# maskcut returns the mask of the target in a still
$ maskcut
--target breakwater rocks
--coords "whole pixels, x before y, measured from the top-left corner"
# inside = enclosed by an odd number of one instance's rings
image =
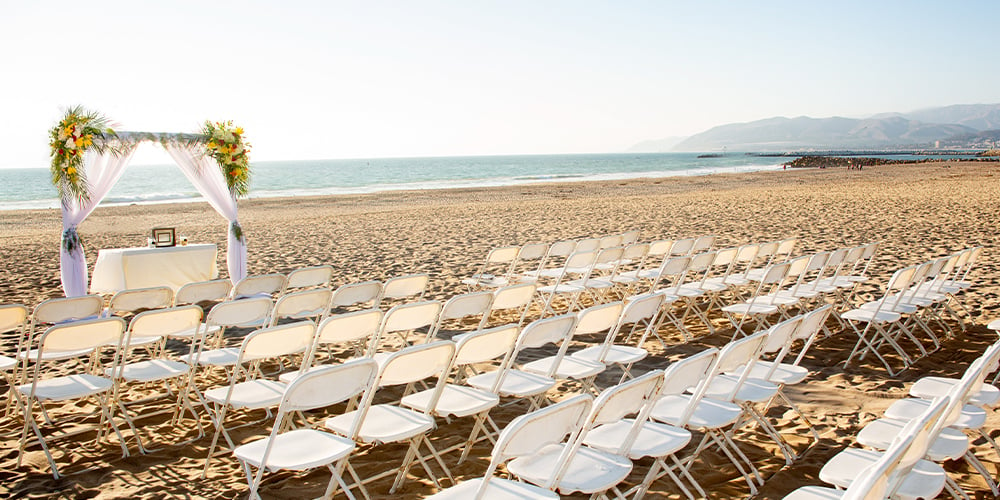
[[[862,169],[866,167],[879,165],[902,164],[910,164],[923,163],[931,161],[942,161],[939,159],[924,159],[900,160],[866,157],[809,156],[802,156],[790,162],[785,163],[784,165],[791,168],[824,168],[845,167],[849,169]],[[975,159],[964,159],[961,161],[995,161],[1000,160],[1000,158],[979,158]]]

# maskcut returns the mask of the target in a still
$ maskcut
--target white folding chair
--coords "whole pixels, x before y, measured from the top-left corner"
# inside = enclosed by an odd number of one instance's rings
[[[621,384],[607,388],[596,399],[577,439],[567,443],[547,446],[533,455],[516,459],[509,463],[508,470],[517,477],[530,483],[555,489],[559,493],[568,495],[579,492],[596,497],[607,497],[608,492],[613,492],[616,498],[626,498],[617,486],[631,474],[632,462],[627,456],[639,434],[644,419],[633,419],[626,428],[620,430],[616,445],[610,449],[583,446],[584,441],[594,427],[618,424],[629,414],[641,413],[656,396],[662,381],[662,372],[653,372]]]
[[[204,435],[203,428],[189,396],[189,390],[198,391],[197,387],[187,383],[191,368],[188,364],[168,358],[162,348],[157,350],[158,355],[143,360],[134,360],[129,347],[133,344],[144,344],[150,342],[163,342],[176,332],[184,332],[199,327],[203,312],[199,306],[190,305],[142,312],[135,316],[130,324],[118,363],[104,372],[116,382],[114,399],[130,424],[143,417],[151,416],[161,412],[148,412],[132,415],[129,411],[130,406],[146,403],[174,395],[175,399],[171,409],[170,428],[177,426],[186,411],[190,413],[198,430],[197,440]],[[157,386],[162,383],[167,393],[155,388],[152,396],[140,401],[128,402],[125,397],[127,388],[140,385]],[[143,444],[139,433],[136,437],[141,453],[149,451]],[[196,400],[201,401],[200,394]]]
[[[743,330],[744,323],[749,319],[754,320],[754,328],[749,334],[755,333],[761,329],[769,327],[771,323],[766,319],[771,315],[778,314],[781,309],[766,297],[781,289],[790,267],[790,261],[781,263],[770,266],[760,278],[756,290],[747,300],[726,306],[721,309],[734,327],[733,341],[741,335],[747,335]]]
[[[917,266],[910,266],[895,271],[887,284],[884,296],[875,302],[875,307],[850,309],[839,316],[846,320],[859,339],[844,363],[846,367],[856,355],[862,360],[868,353],[873,354],[886,368],[891,377],[900,372],[894,372],[889,362],[879,351],[880,346],[887,344],[899,355],[905,370],[912,364],[913,360],[897,342],[899,335],[905,334],[914,342],[920,344],[902,322],[902,314],[893,310],[895,305],[903,301],[905,294],[901,293],[891,295],[894,290],[907,290],[917,270]]]
[[[574,251],[577,244],[577,240],[562,240],[553,243],[547,247],[546,255],[540,260],[537,270],[528,270],[522,273],[516,280],[523,283],[537,283],[539,278],[555,278],[561,273],[561,269],[565,263],[565,259],[569,257]]]
[[[15,373],[14,379],[21,383],[26,382],[29,371],[29,363],[37,358],[36,337],[42,333],[41,329],[59,324],[88,319],[94,319],[100,317],[104,307],[103,298],[99,295],[86,295],[84,296],[48,299],[35,306],[30,317],[30,321],[24,335],[19,336],[16,356],[21,363],[20,374]],[[45,361],[57,359],[63,360],[84,356],[90,353],[93,349],[82,349],[75,352],[51,349],[45,356]]]
[[[192,341],[189,354],[180,356],[179,359],[195,367],[217,366],[218,367],[231,366],[236,363],[239,349],[235,347],[224,347],[225,332],[231,328],[260,328],[266,326],[273,303],[266,297],[251,298],[221,302],[212,307],[202,325],[191,331],[172,333],[171,338],[186,338]]]
[[[568,355],[568,349],[570,344],[575,338],[597,334],[614,328],[619,322],[624,306],[623,302],[613,302],[606,304],[600,304],[584,309],[577,313],[577,320],[571,334],[558,343],[558,350],[556,354],[540,358],[522,365],[523,370],[541,375],[554,377],[559,380],[575,380],[579,382],[583,392],[595,389],[593,384],[594,378],[607,368],[602,362],[582,357],[575,357]]]
[[[558,345],[571,335],[577,320],[577,315],[567,314],[533,321],[523,329],[517,339],[514,348],[504,361],[500,370],[483,373],[471,377],[465,382],[470,386],[483,390],[494,392],[505,398],[514,398],[527,401],[530,411],[540,408],[542,401],[548,390],[556,385],[554,373],[539,374],[525,370],[517,362],[520,354],[530,349],[531,353],[551,344]]]
[[[427,334],[427,341],[442,336],[449,338],[460,333],[480,330],[486,326],[494,296],[492,292],[486,291],[479,291],[453,296],[444,303],[439,313],[437,321]],[[464,324],[471,323],[471,328]]]
[[[398,470],[388,470],[362,481],[363,484],[395,473],[395,480],[388,494],[394,494],[405,478],[414,459],[418,461],[436,487],[442,487],[420,452],[420,446],[425,446],[447,476],[454,482],[451,473],[432,444],[427,438],[427,434],[436,427],[435,420],[429,409],[435,408],[443,389],[448,367],[455,351],[455,343],[448,341],[439,341],[408,347],[393,353],[381,363],[375,386],[381,388],[403,385],[410,389],[416,382],[435,377],[434,390],[426,405],[427,411],[415,411],[392,403],[372,404],[376,391],[368,391],[356,410],[326,420],[324,425],[329,430],[346,437],[354,435],[359,443],[372,444],[383,444],[397,442],[409,442],[409,447]],[[404,391],[403,397],[409,394]]]
[[[509,284],[516,283],[534,283],[537,277],[537,273],[544,264],[550,245],[547,243],[528,243],[519,248],[517,257],[512,265],[511,271],[509,274]]]
[[[496,477],[496,469],[505,462],[522,457],[530,457],[546,447],[560,443],[565,439],[574,440],[591,408],[593,398],[588,395],[577,395],[554,405],[516,417],[504,428],[493,449],[489,466],[483,477],[461,482],[428,498],[428,500],[466,500],[471,498],[487,500],[557,500],[560,496],[549,489],[518,481]],[[551,483],[552,478],[548,478],[547,483]]]
[[[36,405],[45,418],[52,426],[61,427],[61,422],[48,418],[45,408],[46,404],[85,399],[92,397],[96,400],[100,417],[96,428],[98,442],[103,438],[106,431],[105,426],[110,426],[118,437],[123,457],[129,456],[125,441],[113,417],[111,396],[115,382],[99,373],[99,363],[90,363],[78,370],[68,370],[65,365],[60,368],[60,376],[51,376],[52,370],[42,370],[48,363],[61,359],[69,353],[90,352],[97,350],[112,350],[113,359],[117,359],[126,325],[120,317],[76,321],[50,327],[40,337],[32,359],[34,365],[27,383],[17,386],[15,392],[19,409],[23,412],[24,425],[21,433],[17,465],[21,466],[28,443],[29,429],[33,432],[44,453],[52,471],[53,477],[57,479],[61,477],[55,460],[50,452],[49,443],[50,438],[43,433],[36,418]],[[59,437],[80,434],[79,430]],[[69,418],[81,416],[75,412]]]
[[[496,364],[498,370],[504,359],[511,353],[520,331],[517,325],[507,325],[456,336],[456,352],[448,369],[452,379],[441,390],[436,406],[432,408],[428,406],[431,399],[435,394],[436,389],[428,389],[411,394],[401,399],[401,405],[447,419],[475,416],[470,436],[462,443],[440,452],[444,454],[460,447],[463,449],[459,463],[464,462],[481,433],[495,444],[493,434],[500,432],[490,417],[488,412],[499,404],[500,398],[496,389],[492,387],[488,390],[475,388],[464,383],[469,376],[485,371],[484,364]],[[492,432],[484,426],[487,422],[493,427]]]
[[[372,359],[357,359],[338,365],[319,367],[300,377],[286,387],[278,407],[278,413],[269,436],[241,445],[232,451],[243,465],[250,490],[250,498],[260,498],[258,493],[265,470],[272,472],[282,470],[303,471],[325,466],[330,470],[332,475],[324,496],[331,498],[339,486],[350,499],[355,498],[341,476],[347,469],[367,499],[368,495],[348,460],[355,447],[356,427],[345,437],[315,429],[310,426],[294,428],[295,416],[307,411],[329,407],[371,390],[379,367]]]
[[[363,308],[378,308],[382,291],[382,284],[378,281],[369,281],[345,284],[340,286],[334,291],[330,306],[332,312],[343,312],[352,308],[360,307]]]
[[[548,313],[556,314],[552,304],[557,296],[564,296],[567,304],[565,312],[573,312],[579,303],[580,296],[586,291],[586,287],[581,285],[568,283],[572,279],[586,280],[592,272],[599,252],[592,250],[583,252],[577,252],[569,256],[560,271],[551,284],[540,286],[536,289],[543,301],[543,306],[541,315],[544,316]]]
[[[621,368],[623,373],[619,383],[624,382],[627,378],[632,378],[631,369],[633,364],[646,358],[649,353],[643,346],[656,323],[656,316],[661,308],[664,299],[662,295],[654,294],[647,294],[634,297],[625,306],[616,325],[609,329],[603,343],[595,346],[590,346],[570,354],[571,357],[579,358],[604,364],[606,367],[617,366]],[[626,345],[636,330],[642,328],[642,333],[638,337],[638,341],[633,345]],[[632,325],[628,332],[624,331],[626,325]],[[617,340],[623,336],[622,344]]]
[[[273,408],[279,405],[286,387],[285,383],[263,377],[261,363],[267,360],[276,360],[284,356],[308,352],[312,346],[316,327],[313,322],[304,321],[260,329],[250,333],[244,340],[238,351],[237,359],[229,375],[227,385],[206,390],[203,394],[206,402],[212,404],[209,413],[215,431],[207,454],[202,479],[206,474],[221,435],[231,450],[235,449],[235,445],[226,427],[226,417],[231,409],[248,411]],[[307,354],[303,359],[302,370],[309,365]]]
[[[467,286],[470,292],[485,289],[493,289],[511,284],[511,274],[521,248],[520,246],[504,246],[491,249],[488,253],[485,260],[475,273],[469,277],[462,279],[461,283]]]
[[[332,315],[326,318],[318,324],[314,360],[318,361],[318,351],[325,348],[327,352],[327,360],[333,359],[334,354],[333,346],[342,346],[349,350],[352,357],[373,356],[377,341],[377,337],[384,314],[379,309],[369,309],[356,311]]]
[[[328,288],[312,288],[285,294],[277,300],[272,308],[268,325],[273,326],[278,324],[279,320],[292,320],[296,321],[307,320],[317,323],[323,319],[329,313],[333,292]]]
[[[299,268],[292,271],[287,275],[286,290],[310,288],[316,287],[323,288],[329,288],[331,284],[333,273],[333,267],[329,265],[314,266]]]

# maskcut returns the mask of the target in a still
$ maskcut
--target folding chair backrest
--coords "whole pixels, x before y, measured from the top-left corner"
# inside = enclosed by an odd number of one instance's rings
[[[742,271],[737,274],[744,274],[749,271],[752,265],[757,258],[761,245],[759,244],[748,244],[739,247],[733,261],[734,270],[742,268]]]
[[[710,380],[710,376],[718,358],[719,350],[713,347],[674,362],[665,369],[660,394],[662,396],[680,395],[690,390],[691,394],[688,404],[677,424],[683,426],[687,424],[704,393]]]
[[[675,283],[681,280],[690,265],[691,260],[691,256],[677,256],[665,260],[660,268],[659,274],[657,278],[657,283],[662,284],[671,283]]]
[[[586,238],[584,239],[578,240],[574,249],[574,253],[578,253],[596,251],[600,249],[601,242],[600,238]]]
[[[32,313],[32,325],[55,324],[70,321],[96,317],[101,314],[103,307],[103,298],[99,295],[84,295],[86,296],[49,299],[37,304]]]
[[[517,347],[518,351],[525,348],[537,348],[549,344],[559,344],[569,337],[573,332],[577,319],[576,314],[566,314],[558,316],[550,317],[537,320],[527,325],[522,331],[518,338]]]
[[[806,273],[813,272],[820,272],[825,268],[831,252],[825,251],[821,251],[811,255],[805,271]]]
[[[399,299],[413,297],[418,299],[422,297],[426,290],[429,282],[429,275],[422,273],[418,273],[391,278],[387,280],[383,286],[382,293],[382,299]]]
[[[382,286],[381,282],[372,280],[363,282],[351,283],[342,285],[335,290],[331,302],[331,308],[345,307],[370,303],[372,308],[377,307],[379,299],[382,293]]]
[[[169,287],[163,286],[137,289],[122,290],[114,294],[110,300],[108,308],[109,315],[117,315],[142,310],[159,309],[173,306],[174,296],[173,290]]]
[[[741,374],[738,381],[733,384],[731,392],[725,399],[732,400],[743,385],[758,357],[768,334],[767,330],[731,342],[722,348],[712,374],[726,373],[735,372],[739,370]]]
[[[505,427],[497,441],[492,454],[491,469],[487,475],[491,475],[493,468],[511,458],[531,455],[547,445],[563,442],[567,436],[573,436],[580,430],[593,404],[593,397],[588,394],[580,394],[560,402],[515,418]]]
[[[38,358],[36,366],[41,365],[40,361],[46,353],[70,352],[112,346],[120,347],[126,325],[123,319],[115,317],[84,320],[61,324],[50,327],[41,336],[39,342]]]
[[[247,298],[259,296],[266,296],[270,298],[283,292],[285,287],[286,281],[285,275],[276,273],[270,274],[248,276],[236,283],[231,293],[231,298],[236,299]]]
[[[552,243],[547,250],[547,257],[567,257],[573,253],[577,244],[577,240],[563,240]]]
[[[212,301],[218,301],[227,299],[232,289],[232,284],[230,280],[226,279],[220,279],[218,280],[204,281],[185,284],[178,289],[174,298],[174,305],[196,304],[201,302]]]
[[[646,320],[652,320],[664,302],[665,298],[662,294],[645,294],[634,296],[625,306],[621,315],[621,324],[632,324]]]
[[[599,251],[595,262],[598,264],[616,264],[620,262],[624,254],[624,247],[617,246],[615,247],[604,248]]]
[[[235,327],[258,326],[265,323],[273,304],[270,298],[264,297],[254,297],[245,299],[228,301],[219,303],[212,307],[206,318],[206,325]]]
[[[297,288],[320,287],[329,287],[332,279],[333,271],[333,267],[329,265],[314,266],[301,268],[294,270],[288,274],[286,288],[291,289]]]
[[[778,352],[784,349],[795,339],[794,335],[805,316],[799,315],[780,322],[768,328],[766,340],[761,349],[761,354],[769,354]]]
[[[524,307],[531,303],[537,288],[535,284],[529,283],[521,283],[507,286],[494,291],[491,306],[491,310],[499,310]]]
[[[383,387],[406,384],[419,381],[436,375],[440,377],[445,375],[455,351],[455,344],[450,341],[438,341],[430,343],[414,345],[393,353],[385,360],[380,371],[377,385]],[[431,409],[435,405],[430,405]]]
[[[332,315],[321,321],[318,327],[317,342],[321,344],[335,344],[346,343],[366,339],[371,339],[377,334],[383,318],[384,313],[376,308]]]
[[[327,365],[316,367],[298,376],[287,387],[279,407],[280,412],[306,411],[330,406],[342,402],[366,391],[372,386],[378,371],[378,364],[372,358],[360,358],[336,365]]]
[[[793,336],[797,340],[808,340],[814,337],[817,332],[821,330],[832,311],[832,304],[827,304],[823,306],[803,314],[803,318]]]
[[[761,280],[761,285],[771,285],[780,283],[784,281],[788,275],[791,266],[791,262],[785,262],[770,266],[765,272]]]
[[[696,238],[683,238],[675,241],[670,250],[670,254],[677,256],[690,255],[696,242]]]
[[[727,268],[731,266],[739,252],[741,247],[729,247],[717,251],[712,266],[717,267],[726,266]]]
[[[491,249],[488,253],[485,260],[475,275],[482,278],[486,278],[485,273],[491,273],[491,276],[506,276],[512,271],[521,249],[521,246],[504,246]]]
[[[624,308],[624,303],[619,301],[604,304],[600,304],[589,307],[582,310],[577,313],[577,321],[574,330],[573,336],[593,334],[611,329],[618,323]]]
[[[798,242],[798,238],[788,238],[778,242],[778,245],[775,252],[775,255],[781,258],[789,258],[794,250]]]
[[[695,254],[692,256],[688,266],[689,272],[696,272],[706,273],[711,268],[716,256],[716,252],[711,251]]]
[[[780,242],[776,241],[760,243],[755,260],[763,265],[767,265],[771,263],[776,255]]]
[[[659,370],[653,370],[636,378],[608,388],[602,391],[594,403],[590,420],[590,424],[594,426],[616,422],[631,414],[638,414],[645,405],[659,395],[661,385],[663,381],[663,372]],[[622,455],[631,447],[631,443],[623,442],[620,451]]]
[[[333,292],[328,288],[314,288],[290,293],[282,296],[274,305],[271,315],[271,325],[276,324],[279,319],[320,318],[328,313]]]
[[[696,238],[695,242],[691,250],[693,254],[694,253],[709,250],[713,248],[717,239],[716,235],[704,235]]]
[[[910,446],[915,435],[910,429],[918,427],[919,421],[913,420],[906,425],[901,433],[879,457],[876,461],[861,471],[839,498],[843,500],[881,500],[889,498],[890,478],[896,471],[906,451]]]
[[[637,242],[639,238],[640,232],[639,230],[630,230],[621,234],[622,242],[623,245],[629,245]]]
[[[424,301],[400,304],[391,308],[385,315],[380,331],[383,335],[388,332],[394,332],[414,330],[423,327],[430,327],[436,322],[442,307],[441,301]]]
[[[194,305],[189,305],[163,309],[150,310],[140,313],[133,318],[129,325],[130,337],[130,342],[140,339],[167,336],[193,330],[199,327],[203,314],[201,307]]]
[[[473,316],[483,315],[488,313],[494,297],[493,293],[488,291],[475,292],[453,296],[447,301],[443,305],[440,312],[440,319],[445,320],[458,319]]]
[[[937,436],[932,436],[932,431],[944,412],[948,405],[950,398],[946,396],[937,399],[918,417],[905,426],[899,434],[905,439],[909,438],[910,442],[903,452],[902,456],[896,469],[890,477],[890,490],[892,493],[894,478],[899,478],[910,472],[915,464],[924,458],[931,443],[935,440]]]
[[[641,263],[647,256],[650,245],[647,243],[631,243],[624,247],[622,258],[634,262]]]
[[[518,263],[519,262],[538,260],[542,259],[547,253],[550,245],[545,243],[530,243],[522,246],[519,250],[517,256]]]
[[[603,249],[615,247],[619,246],[623,246],[622,239],[622,235],[617,234],[615,235],[611,235],[605,236],[600,238],[599,249]]]
[[[504,325],[463,335],[457,343],[454,365],[459,366],[485,362],[498,359],[508,355],[513,349],[520,331],[516,325]]]
[[[21,331],[27,324],[27,320],[30,312],[26,306],[18,304],[8,304],[6,305],[0,305],[0,333],[5,333],[11,331]]]
[[[316,328],[315,324],[309,321],[298,322],[263,328],[250,333],[243,341],[240,357],[244,362],[254,360],[280,357],[307,351],[312,345]]]
[[[651,256],[657,256],[662,257],[668,255],[670,251],[674,244],[674,240],[665,239],[663,240],[657,240],[650,243],[650,248],[648,254]]]
[[[795,278],[797,281],[806,271],[812,258],[809,256],[800,256],[787,261],[789,265],[787,275],[788,279]]]

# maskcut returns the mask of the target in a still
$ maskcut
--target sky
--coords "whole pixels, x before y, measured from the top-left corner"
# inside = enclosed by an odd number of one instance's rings
[[[205,120],[232,120],[246,130],[254,161],[307,159],[620,152],[641,141],[696,134],[718,125],[782,116],[855,117],[949,105],[1000,102],[1000,66],[995,62],[999,1],[671,1],[506,0],[314,1],[59,1],[5,2],[0,19],[0,146],[0,168],[48,167],[47,131],[69,106],[82,105],[110,117],[120,131],[197,132]],[[132,163],[170,163],[166,154],[147,150],[139,153]]]

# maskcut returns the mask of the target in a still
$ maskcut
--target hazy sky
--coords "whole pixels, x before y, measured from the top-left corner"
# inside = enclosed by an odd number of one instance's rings
[[[191,1],[133,2],[5,1],[0,16],[0,107],[1,167],[43,167],[48,165],[47,132],[66,107],[79,104],[104,113],[126,130],[194,132],[204,120],[233,120],[245,128],[256,160],[555,153],[617,152],[643,140],[695,134],[716,125],[780,116],[858,116],[963,103],[1000,103],[1000,67],[996,63],[1000,2],[882,1],[567,1],[551,0],[357,1]]]

